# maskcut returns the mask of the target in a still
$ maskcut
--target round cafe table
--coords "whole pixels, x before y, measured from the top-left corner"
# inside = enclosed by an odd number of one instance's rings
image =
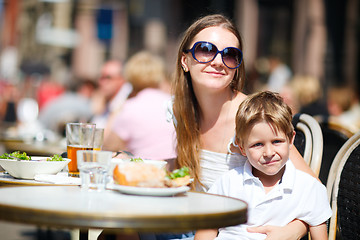
[[[0,219],[7,221],[31,224],[42,226],[85,230],[90,229],[104,229],[108,231],[161,232],[175,232],[211,228],[217,228],[245,223],[247,219],[247,204],[241,200],[222,196],[196,192],[188,192],[170,197],[127,195],[114,190],[107,190],[103,192],[85,192],[78,186],[28,186],[26,187],[14,187],[0,188]]]

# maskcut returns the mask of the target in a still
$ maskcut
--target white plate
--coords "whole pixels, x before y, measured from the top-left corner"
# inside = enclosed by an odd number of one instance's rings
[[[184,193],[190,190],[191,189],[187,186],[178,187],[174,188],[150,188],[138,187],[126,186],[115,184],[108,184],[107,188],[119,191],[123,193],[135,195],[157,196],[172,196],[177,194]]]

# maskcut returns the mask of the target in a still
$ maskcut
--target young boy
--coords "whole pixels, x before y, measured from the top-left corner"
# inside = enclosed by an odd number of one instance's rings
[[[276,93],[265,91],[250,96],[240,104],[236,117],[236,131],[235,142],[239,147],[240,151],[247,159],[243,166],[234,169],[225,174],[210,188],[208,192],[242,199],[248,203],[248,220],[246,224],[217,229],[201,230],[197,231],[195,239],[265,239],[267,235],[258,233],[251,233],[247,231],[247,227],[271,225],[276,226],[283,226],[295,219],[301,220],[308,224],[312,240],[327,239],[327,230],[325,221],[330,218],[332,212],[327,198],[326,189],[318,180],[303,172],[296,169],[289,159],[289,151],[293,143],[295,133],[291,123],[292,117],[291,110]]]

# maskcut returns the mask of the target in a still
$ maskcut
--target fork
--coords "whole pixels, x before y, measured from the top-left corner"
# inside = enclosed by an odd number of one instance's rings
[[[18,161],[19,161],[23,160],[19,158],[6,153],[5,156],[9,157],[10,158],[14,159]]]

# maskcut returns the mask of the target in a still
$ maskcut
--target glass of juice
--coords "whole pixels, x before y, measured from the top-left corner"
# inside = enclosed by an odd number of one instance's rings
[[[94,139],[96,124],[90,123],[66,123],[66,132],[67,150],[68,158],[72,160],[68,163],[69,176],[79,177],[79,172],[77,164],[77,156],[76,152],[79,150],[93,150],[94,144]]]

